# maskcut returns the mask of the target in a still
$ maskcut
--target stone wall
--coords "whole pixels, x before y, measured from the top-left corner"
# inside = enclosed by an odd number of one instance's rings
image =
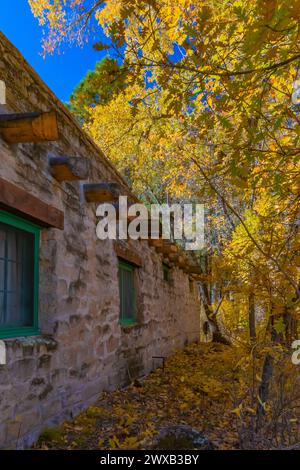
[[[143,266],[137,270],[138,298],[138,324],[130,328],[122,328],[119,323],[118,261],[112,241],[97,241],[95,230],[96,225],[95,204],[85,203],[80,195],[80,183],[58,183],[49,173],[48,160],[49,155],[87,157],[91,163],[88,181],[94,182],[103,181],[117,182],[125,195],[131,192],[119,174],[86,134],[82,132],[65,108],[4,36],[0,33],[0,79],[7,84],[7,105],[0,107],[0,112],[26,112],[55,110],[59,120],[60,141],[49,143],[8,145],[0,138],[0,176],[64,212],[65,222],[64,230],[45,228],[41,230],[40,260],[39,311],[40,336],[5,340],[7,351],[7,365],[0,367],[0,448],[29,447],[45,427],[55,425],[75,415],[97,399],[102,390],[112,390],[129,382],[133,377],[146,374],[159,364],[154,362],[152,356],[165,356],[187,343],[199,339],[199,302],[196,285],[190,292],[188,275],[173,267],[171,284],[163,280],[162,259],[146,241],[130,242],[133,250],[143,258]]]

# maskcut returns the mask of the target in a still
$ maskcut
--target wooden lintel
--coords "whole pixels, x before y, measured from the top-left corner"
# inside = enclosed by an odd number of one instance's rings
[[[142,258],[134,251],[127,246],[124,245],[119,242],[115,242],[114,247],[115,245],[115,251],[118,258],[122,259],[136,266],[140,267],[143,265],[142,260]]]
[[[59,137],[56,113],[53,110],[48,112],[30,113],[6,114],[0,114],[0,134],[5,141],[10,144],[17,143],[32,143],[46,141],[56,141]]]
[[[60,210],[50,205],[45,203],[22,188],[0,178],[0,206],[3,210],[7,210],[11,212],[26,218],[42,226],[48,227],[52,227],[60,229],[64,229],[64,213]]]
[[[54,178],[60,182],[67,181],[85,180],[88,178],[89,168],[89,162],[86,158],[65,156],[61,157],[50,156],[49,161],[50,171]]]
[[[119,187],[117,183],[84,183],[83,188],[86,202],[97,202],[99,203],[112,202],[112,203],[117,201],[119,196]]]

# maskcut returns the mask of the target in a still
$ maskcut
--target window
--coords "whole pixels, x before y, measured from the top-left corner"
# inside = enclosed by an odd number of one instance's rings
[[[119,263],[119,282],[120,304],[120,321],[121,325],[126,326],[136,323],[136,317],[135,284],[134,280],[135,276],[135,267],[130,264],[120,260]]]
[[[194,292],[194,283],[192,279],[189,279],[189,290],[192,295]]]
[[[37,226],[18,217],[0,210],[0,338],[4,338],[33,335],[38,333],[38,300],[39,240],[40,230]]]
[[[170,274],[170,268],[167,264],[163,263],[163,277],[164,281],[169,282],[170,282],[171,279]]]

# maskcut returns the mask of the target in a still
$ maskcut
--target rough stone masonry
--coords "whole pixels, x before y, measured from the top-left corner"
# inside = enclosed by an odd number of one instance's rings
[[[6,105],[0,105],[0,113],[19,113],[55,110],[58,120],[60,138],[54,142],[7,144],[0,136],[0,178],[47,205],[63,213],[65,228],[42,227],[39,256],[39,335],[4,339],[8,364],[0,366],[0,448],[22,448],[30,446],[44,428],[58,424],[78,413],[96,400],[100,393],[127,384],[133,378],[150,372],[160,362],[152,356],[166,356],[185,344],[199,339],[200,327],[200,305],[196,286],[192,290],[189,276],[177,267],[171,268],[171,283],[163,278],[162,257],[145,240],[127,242],[127,249],[142,260],[141,266],[136,270],[137,322],[129,327],[121,327],[119,320],[119,307],[118,258],[113,241],[96,239],[96,203],[88,203],[82,198],[80,182],[58,182],[49,171],[49,157],[69,156],[89,159],[87,182],[107,181],[117,183],[124,195],[130,195],[130,190],[122,178],[89,137],[80,128],[69,113],[11,43],[0,32],[0,79],[6,84]]]

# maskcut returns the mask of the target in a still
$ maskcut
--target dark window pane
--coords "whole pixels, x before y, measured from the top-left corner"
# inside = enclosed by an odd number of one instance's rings
[[[130,265],[126,265],[120,262],[119,269],[119,281],[120,303],[120,317],[121,321],[134,321],[135,317],[135,303],[134,280],[134,267]]]
[[[0,260],[4,258],[5,254],[5,242],[6,234],[0,230]]]
[[[34,235],[28,232],[15,228],[0,222],[0,327],[8,327],[33,326],[34,299]]]
[[[0,291],[0,325],[3,324],[4,320],[4,291]]]

